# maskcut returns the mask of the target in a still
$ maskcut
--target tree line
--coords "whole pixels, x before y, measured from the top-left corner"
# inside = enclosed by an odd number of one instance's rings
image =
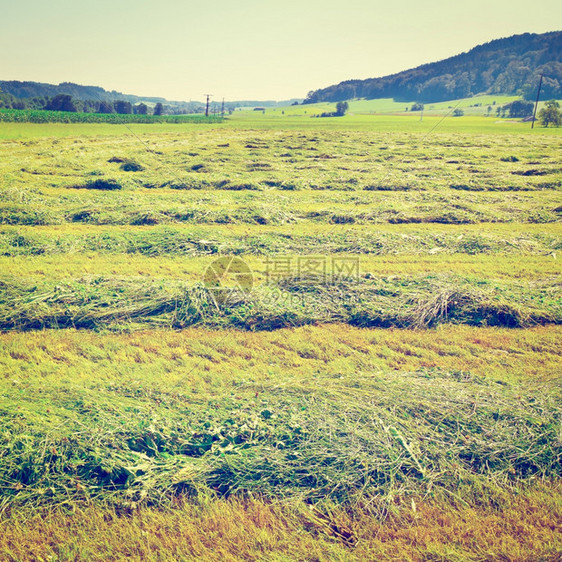
[[[75,99],[70,94],[58,94],[52,97],[40,97],[20,98],[0,92],[0,108],[22,110],[27,109],[71,112],[94,113],[108,114],[112,113],[123,114],[150,115],[179,114],[189,113],[165,106],[160,101],[151,107],[142,102],[135,104],[125,100],[104,101]]]

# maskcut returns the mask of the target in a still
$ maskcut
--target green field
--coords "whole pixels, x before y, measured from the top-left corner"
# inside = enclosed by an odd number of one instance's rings
[[[478,115],[493,100],[502,105],[512,98],[465,99],[466,117],[445,117],[453,102],[427,107],[423,121],[388,100],[353,101],[345,118],[312,118],[324,105],[237,112],[220,124],[60,124],[0,123],[0,466],[0,558],[8,560],[144,559],[267,560],[557,560],[562,551],[561,434],[562,407],[560,390],[562,302],[560,288],[562,181],[559,131]],[[224,259],[238,265],[218,289],[209,274]]]
[[[6,109],[0,109],[0,122],[11,123],[53,123],[76,124],[93,123],[126,125],[132,123],[153,124],[160,123],[177,124],[214,123],[222,121],[221,116],[214,115],[208,116],[199,114],[187,115],[152,115],[107,113],[91,113],[26,109],[22,110]]]
[[[150,133],[182,133],[190,131],[195,124],[206,124],[211,126],[237,129],[330,130],[394,132],[429,134],[438,127],[441,132],[465,132],[491,134],[500,133],[537,133],[530,128],[530,123],[523,123],[516,119],[496,118],[495,109],[519,98],[512,96],[478,95],[474,97],[426,105],[422,120],[419,111],[405,111],[413,104],[389,99],[365,100],[350,100],[348,114],[344,117],[316,118],[324,112],[334,112],[335,104],[326,103],[269,108],[263,112],[241,107],[223,120],[218,116],[211,115],[208,119],[201,115],[155,116],[104,114],[89,114],[27,110],[4,110],[5,121],[0,111],[0,139],[24,139],[28,138],[106,135],[111,136],[141,136]],[[450,117],[455,108],[462,109],[465,115],[457,118]],[[541,134],[556,135],[556,129],[540,128]],[[487,117],[488,104],[494,109]],[[545,105],[541,100],[539,109]]]
[[[492,106],[494,111],[492,114],[495,118],[495,109],[520,98],[516,96],[488,95],[479,95],[470,98],[425,104],[424,113],[431,115],[441,115],[449,113],[450,109],[457,107],[466,113],[481,116],[486,115],[488,105]],[[404,114],[411,110],[412,102],[399,102],[389,98],[387,99],[374,99],[370,100],[362,99],[348,101],[350,115],[398,114]],[[299,105],[287,107],[266,109],[265,114],[292,116],[308,116],[317,115],[323,112],[334,111],[335,103],[324,103]],[[412,112],[413,119],[420,119],[420,112]],[[245,114],[244,110],[238,111]]]

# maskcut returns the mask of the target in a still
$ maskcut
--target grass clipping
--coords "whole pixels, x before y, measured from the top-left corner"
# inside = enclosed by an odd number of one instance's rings
[[[326,499],[343,504],[414,494],[445,495],[466,503],[477,501],[480,494],[516,485],[523,480],[560,476],[562,455],[560,395],[553,387],[528,388],[487,381],[463,372],[447,372],[434,369],[417,372],[357,373],[352,376],[313,374],[305,381],[264,384],[238,383],[234,393],[206,397],[130,386],[101,386],[87,390],[6,387],[1,415],[0,452],[0,477],[3,507],[24,504],[62,504],[69,501],[99,499],[130,507],[146,504],[160,504],[175,496],[213,492],[221,496],[255,494],[272,498],[296,498],[313,502]]]
[[[250,293],[227,292],[218,294],[200,284],[190,285],[177,281],[153,281],[140,278],[114,278],[91,277],[65,283],[24,284],[18,279],[0,280],[0,329],[21,330],[68,327],[93,329],[143,325],[179,328],[195,325],[211,327],[230,327],[249,330],[269,330],[318,323],[342,322],[363,327],[426,328],[449,322],[479,326],[525,327],[562,321],[562,309],[559,283],[548,281],[538,283],[504,283],[469,280],[454,276],[428,276],[424,277],[344,279],[329,283],[307,278],[286,278],[274,286],[262,285],[254,288]]]

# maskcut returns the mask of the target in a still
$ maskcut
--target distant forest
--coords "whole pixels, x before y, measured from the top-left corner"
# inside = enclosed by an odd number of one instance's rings
[[[200,113],[204,111],[204,105],[200,102],[177,102],[155,97],[142,97],[124,94],[114,91],[107,91],[102,88],[94,86],[84,86],[71,83],[63,83],[56,85],[35,82],[9,81],[0,81],[0,108],[11,109],[26,109],[94,113],[147,114],[185,114]]]
[[[334,102],[356,98],[376,99],[381,98],[393,98],[397,101],[437,102],[468,97],[480,93],[519,95],[526,99],[533,99],[536,93],[540,75],[544,74],[541,99],[562,98],[562,31],[541,34],[524,34],[496,40],[480,45],[465,53],[440,61],[388,76],[363,80],[348,80],[335,85],[309,92],[303,103]]]
[[[205,104],[199,101],[171,101],[158,97],[143,97],[125,94],[115,91],[108,91],[98,86],[85,86],[67,82],[56,85],[29,81],[0,81],[0,109],[15,109],[48,110],[93,113],[146,114],[158,114],[175,115],[201,113],[205,112]],[[285,105],[303,101],[294,97],[293,99],[279,102],[271,100],[263,101],[245,100],[224,102],[224,110],[229,113],[240,107],[251,107],[255,106],[270,107]],[[223,108],[223,102],[214,100],[210,104],[210,113],[219,113]]]
[[[58,94],[52,97],[36,97],[18,98],[10,94],[0,93],[0,109],[31,110],[42,110],[87,113],[112,114],[163,115],[163,114],[174,115],[201,113],[205,110],[201,103],[183,107],[164,105],[160,101],[153,106],[149,106],[143,102],[136,104],[124,100],[106,101],[74,99],[70,94]]]

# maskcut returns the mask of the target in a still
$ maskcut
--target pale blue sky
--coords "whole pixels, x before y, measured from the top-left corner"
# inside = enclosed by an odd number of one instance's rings
[[[217,0],[203,2],[164,0],[157,2],[141,0],[0,0],[0,79],[27,80],[55,83],[70,81],[139,95],[158,96],[179,100],[202,99],[205,93],[213,93],[216,99],[283,99],[306,96],[307,91],[348,79],[381,76],[457,54],[489,40],[527,31],[538,33],[562,29],[562,9],[559,0],[516,1],[510,0],[473,0],[464,3],[447,0],[392,2],[388,0],[301,1]]]

